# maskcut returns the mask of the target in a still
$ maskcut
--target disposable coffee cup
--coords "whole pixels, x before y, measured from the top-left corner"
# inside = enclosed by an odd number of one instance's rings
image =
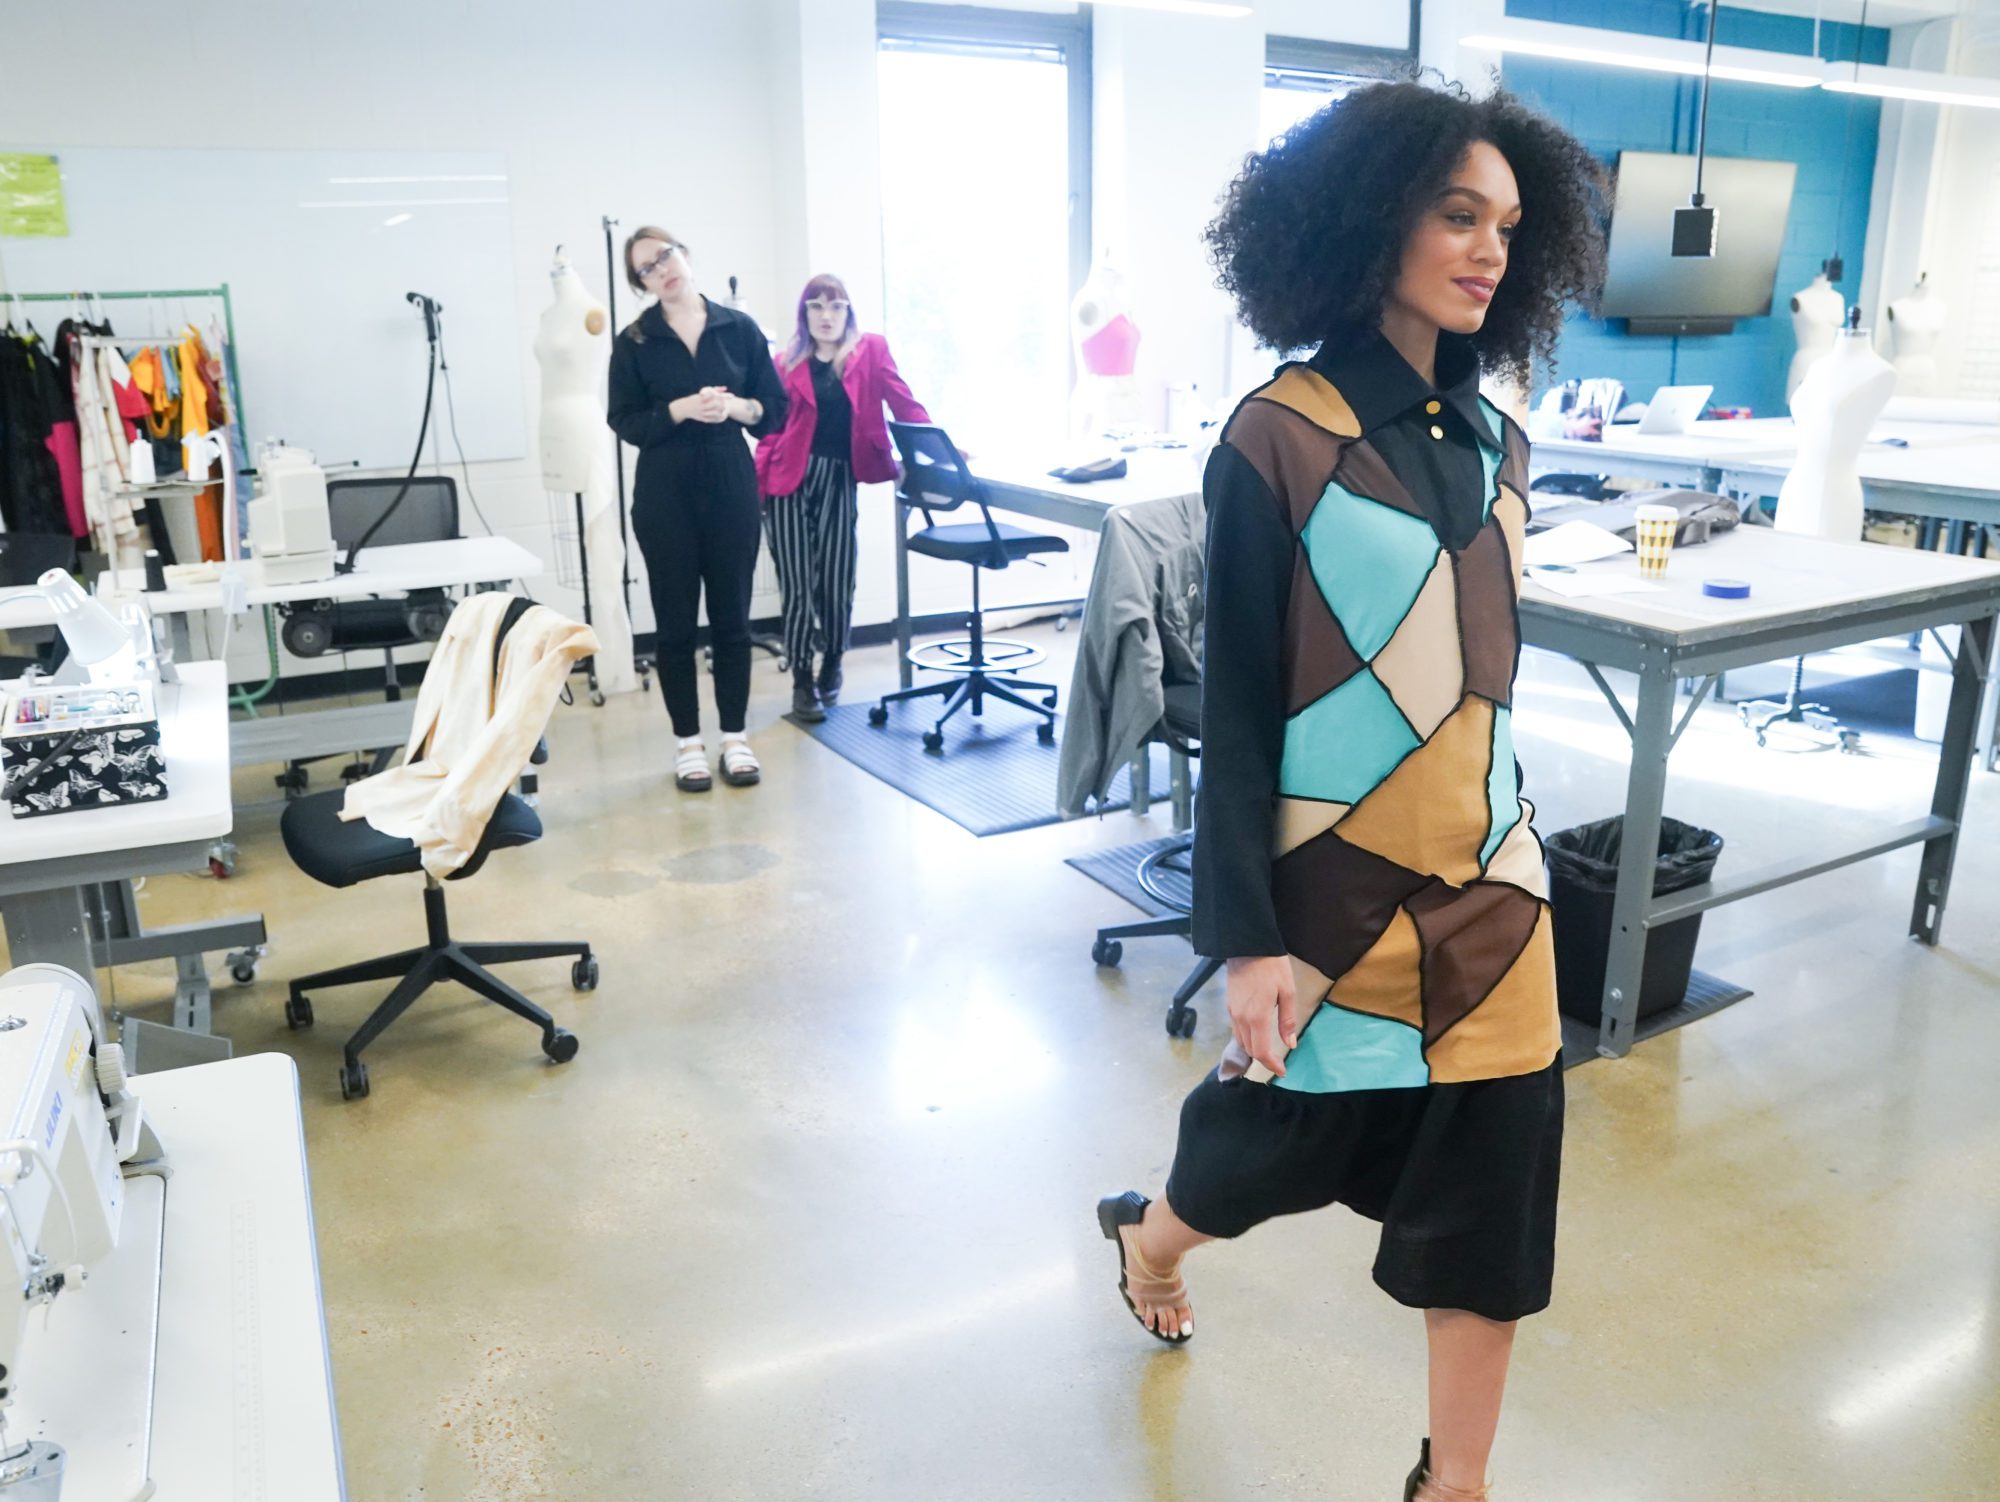
[[[1634,512],[1637,535],[1636,547],[1640,572],[1644,577],[1655,578],[1663,575],[1666,570],[1680,520],[1678,511],[1672,506],[1648,504],[1637,506]]]

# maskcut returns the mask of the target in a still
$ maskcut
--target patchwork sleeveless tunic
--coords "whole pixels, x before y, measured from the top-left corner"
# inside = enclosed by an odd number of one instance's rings
[[[1519,655],[1518,585],[1528,511],[1527,444],[1519,428],[1477,393],[1477,363],[1468,342],[1442,336],[1433,387],[1375,334],[1283,369],[1239,406],[1209,466],[1210,542],[1201,802],[1195,842],[1195,945],[1205,955],[1288,955],[1303,1027],[1278,1079],[1212,1075],[1188,1098],[1168,1201],[1195,1229],[1230,1236],[1271,1215],[1339,1200],[1385,1223],[1376,1279],[1404,1302],[1515,1318],[1547,1303],[1561,1131],[1560,1039],[1545,871],[1513,746],[1513,690]]]

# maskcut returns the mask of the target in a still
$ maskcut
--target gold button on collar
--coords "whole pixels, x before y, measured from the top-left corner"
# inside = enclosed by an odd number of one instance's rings
[[[1430,436],[1435,440],[1442,440],[1444,433],[1443,429],[1439,426],[1434,424],[1429,429]]]
[[[1441,403],[1434,399],[1427,402],[1425,406],[1425,410],[1428,414],[1435,415],[1441,412]]]

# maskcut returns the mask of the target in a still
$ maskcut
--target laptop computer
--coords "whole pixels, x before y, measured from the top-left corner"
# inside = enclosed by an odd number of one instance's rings
[[[1685,434],[1704,410],[1714,389],[1712,385],[1660,387],[1654,394],[1636,428],[1637,433],[1652,435]]]

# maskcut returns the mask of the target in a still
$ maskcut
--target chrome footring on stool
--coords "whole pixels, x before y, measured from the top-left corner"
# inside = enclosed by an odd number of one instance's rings
[[[986,636],[978,645],[983,650],[975,654],[975,643],[968,637],[926,643],[906,653],[906,660],[914,666],[929,671],[951,674],[968,674],[976,670],[994,677],[1009,675],[1035,667],[1047,659],[1046,652],[1028,643]]]

